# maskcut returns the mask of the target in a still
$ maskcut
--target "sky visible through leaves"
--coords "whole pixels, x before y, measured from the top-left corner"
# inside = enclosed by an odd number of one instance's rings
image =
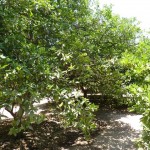
[[[140,21],[140,25],[142,29],[149,30],[150,28],[150,8],[149,10],[150,5],[150,1],[148,0],[99,0],[100,5],[101,7],[106,4],[112,4],[113,6],[113,12],[118,14],[123,17],[128,17],[128,18],[132,17],[136,17],[137,20]]]

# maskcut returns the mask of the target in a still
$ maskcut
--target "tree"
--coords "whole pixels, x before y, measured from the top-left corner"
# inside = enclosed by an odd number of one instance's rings
[[[29,127],[32,122],[42,122],[43,116],[40,117],[34,114],[35,109],[33,103],[39,101],[45,97],[51,97],[62,110],[62,115],[66,117],[65,122],[66,126],[73,125],[81,129],[88,138],[91,130],[95,127],[93,121],[94,116],[93,112],[98,108],[94,104],[90,103],[87,97],[88,92],[105,95],[107,95],[111,98],[115,97],[119,97],[126,93],[124,86],[124,68],[120,64],[120,59],[122,58],[122,54],[127,50],[131,52],[135,51],[137,42],[136,41],[137,37],[140,33],[140,30],[135,21],[136,20],[121,18],[113,14],[111,8],[107,7],[101,10],[97,9],[94,14],[89,8],[89,1],[85,0],[69,1],[62,1],[58,0],[54,1],[42,0],[16,0],[18,1],[1,0],[0,11],[0,65],[0,107],[4,107],[14,117],[13,126],[9,133],[15,135]],[[16,106],[20,107],[18,111],[14,113],[14,107]],[[83,93],[83,96],[77,94],[80,89]],[[75,89],[77,93],[72,94]]]
[[[63,48],[69,51],[63,51],[64,60],[62,63],[65,70],[68,70],[66,77],[67,78],[73,81],[74,87],[81,89],[84,94],[85,98],[89,92],[95,94],[99,93],[103,95],[107,95],[111,98],[115,97],[117,98],[122,96],[125,92],[123,87],[124,85],[123,69],[120,65],[119,62],[122,55],[126,50],[133,52],[136,48],[137,43],[136,40],[140,34],[140,29],[137,24],[135,19],[131,19],[121,18],[117,15],[113,15],[111,8],[107,7],[106,8],[98,10],[91,16],[87,16],[83,19],[77,21],[78,29],[77,27],[69,34],[62,38],[64,44]]]
[[[74,21],[73,17],[78,14],[82,15],[86,13],[87,6],[86,1],[78,1],[78,3],[71,1],[69,2],[65,1],[60,4],[60,1],[28,1],[18,0],[20,1],[1,1],[0,12],[1,23],[1,27],[0,31],[2,35],[0,39],[0,60],[1,64],[0,69],[0,76],[1,80],[0,91],[0,107],[5,107],[6,110],[14,117],[13,126],[10,131],[10,134],[16,135],[27,128],[30,128],[30,124],[34,122],[40,123],[43,118],[34,114],[35,109],[33,103],[38,101],[45,97],[53,97],[55,101],[57,100],[61,101],[65,99],[61,93],[66,90],[69,91],[65,94],[69,93],[71,88],[67,88],[67,81],[63,76],[66,70],[61,70],[62,65],[60,60],[64,57],[61,55],[61,51],[65,51],[63,48],[64,43],[62,43],[61,39],[65,34],[69,34],[67,29],[72,25]],[[81,116],[74,116],[74,120],[83,120],[82,114],[86,111],[92,112],[97,108],[88,102],[88,100],[82,99],[81,98],[82,106],[84,103],[89,104],[85,107],[85,111],[76,112]],[[83,129],[85,134],[89,134],[91,123],[93,116],[91,113],[91,117],[87,117],[88,125],[86,122],[82,122],[82,124],[86,123],[86,129]],[[20,107],[18,111],[14,113],[14,107],[16,106]],[[75,107],[70,105],[70,111]],[[84,121],[86,121],[86,117],[84,115]],[[82,126],[77,126],[82,129]],[[79,111],[78,109],[75,111]]]
[[[37,101],[43,97],[47,96],[48,91],[50,91],[47,87],[51,85],[49,75],[50,75],[49,70],[49,60],[45,57],[47,49],[43,45],[43,43],[36,44],[35,38],[37,38],[36,32],[42,26],[42,22],[41,18],[38,20],[34,19],[32,14],[36,4],[33,3],[33,1],[4,1],[1,7],[1,13],[0,13],[2,20],[2,26],[1,31],[3,36],[1,38],[1,71],[0,69],[1,75],[1,84],[0,89],[1,93],[0,95],[1,103],[0,101],[1,107],[5,107],[5,108],[14,118],[13,124],[13,128],[10,130],[10,134],[16,135],[20,131],[29,127],[31,122],[35,121],[40,122],[43,117],[38,117],[34,115],[34,111],[33,102]],[[16,112],[14,112],[14,107],[19,106],[19,110]],[[35,17],[39,12],[39,18],[40,16],[40,12],[36,11]],[[28,118],[23,119],[24,114]],[[39,26],[34,30],[36,25]],[[43,4],[39,3],[39,7]],[[41,32],[37,35],[40,36]]]

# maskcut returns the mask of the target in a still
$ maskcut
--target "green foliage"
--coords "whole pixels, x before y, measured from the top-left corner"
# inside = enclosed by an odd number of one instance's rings
[[[75,82],[73,86],[74,86],[80,89],[84,92],[84,96],[87,97],[87,93],[92,93],[96,94],[99,93],[103,95],[108,95],[114,98],[120,99],[124,93],[126,93],[124,86],[124,71],[122,74],[122,70],[120,63],[120,59],[123,53],[127,50],[131,52],[135,50],[136,46],[136,39],[139,33],[140,35],[140,30],[138,26],[136,26],[136,21],[133,19],[128,20],[123,18],[123,19],[118,16],[114,15],[109,7],[107,7],[101,10],[98,9],[94,15],[94,17],[86,17],[86,22],[83,26],[83,21],[78,23],[78,28],[72,31],[68,38],[73,40],[68,41],[63,47],[69,50],[64,56],[66,55],[68,59],[64,59],[63,63],[64,63],[66,67],[62,69],[67,69],[69,73],[65,76]]]
[[[78,91],[74,91],[71,95],[66,93],[68,92],[66,91],[67,92],[63,92],[62,97],[64,96],[64,100],[62,100],[62,102],[59,106],[62,110],[61,116],[62,115],[64,117],[63,122],[66,127],[71,126],[76,127],[74,128],[79,128],[84,134],[87,140],[88,139],[90,138],[90,132],[94,130],[96,128],[96,124],[93,122],[95,115],[93,113],[99,108],[95,105],[90,103],[89,100],[83,97],[81,97],[79,92]]]
[[[136,111],[142,114],[143,118],[142,116],[141,122],[143,123],[143,130],[142,137],[138,144],[139,146],[144,148],[145,149],[149,149],[150,147],[149,143],[150,139],[149,133],[150,129],[150,93],[149,95],[150,87],[150,82],[149,77],[150,69],[149,65],[150,55],[150,40],[147,38],[143,37],[140,41],[137,47],[135,53],[126,51],[123,55],[121,63],[126,69],[126,74],[125,74],[128,81],[128,85],[127,88],[131,98],[133,99],[134,103],[132,110]]]
[[[38,1],[40,2],[34,5],[34,1],[23,1],[5,1],[1,7],[0,11],[0,15],[2,19],[2,25],[1,29],[2,35],[0,40],[1,50],[1,64],[0,75],[1,80],[0,93],[0,107],[4,107],[14,118],[13,127],[10,131],[10,133],[15,135],[19,132],[29,127],[32,122],[38,122],[42,121],[42,117],[34,115],[35,109],[32,104],[38,101],[42,98],[47,96],[51,90],[49,87],[51,86],[50,71],[51,68],[49,64],[51,62],[48,57],[49,52],[47,47],[46,47],[43,39],[41,41],[42,32],[39,32],[39,30],[47,19],[42,17],[46,14],[41,14],[40,9],[42,6],[45,10],[48,5],[43,5],[44,1]],[[33,14],[34,8],[38,6],[37,12]],[[14,108],[19,106],[19,110],[15,113]],[[5,29],[5,33],[3,33],[3,29]],[[22,117],[25,116],[25,118]]]
[[[141,32],[140,28],[138,27],[135,19],[125,19],[113,14],[110,7],[106,7],[102,9],[97,9],[93,14],[89,8],[89,1],[85,0],[70,1],[28,0],[15,0],[11,1],[7,0],[1,0],[0,11],[0,99],[0,108],[3,107],[14,117],[13,126],[9,133],[16,135],[27,128],[31,128],[30,124],[34,122],[40,123],[43,119],[43,116],[37,116],[35,113],[36,110],[33,104],[45,97],[51,97],[56,103],[60,104],[66,125],[69,126],[71,125],[82,130],[88,139],[91,130],[95,129],[95,124],[92,122],[94,118],[93,112],[98,108],[86,98],[88,93],[107,95],[113,98],[119,99],[130,90],[129,92],[136,91],[133,83],[138,80],[137,87],[145,77],[144,84],[149,82],[148,71],[149,73],[148,55],[141,55],[143,48],[147,49],[148,44],[145,44],[145,41],[141,42],[137,49],[137,39]],[[76,90],[83,91],[83,95],[70,97],[69,94]],[[17,112],[13,111],[16,106],[19,108]],[[140,96],[132,96],[138,98],[141,103]],[[142,58],[140,64],[138,61]]]
[[[87,2],[78,0],[78,4],[71,0],[70,2],[64,1],[60,3],[60,1],[43,1],[39,0],[35,1],[22,1],[24,0],[10,1],[5,1],[1,1],[0,12],[0,22],[1,20],[0,31],[1,36],[0,40],[0,108],[4,107],[14,118],[13,125],[9,133],[15,135],[27,128],[31,128],[30,124],[34,122],[39,123],[43,120],[43,116],[37,116],[35,113],[36,110],[33,103],[38,101],[45,97],[52,97],[55,101],[59,100],[61,90],[67,89],[69,81],[65,77],[68,70],[65,67],[65,63],[73,56],[67,52],[69,48],[71,39],[68,39],[72,36],[71,32],[75,29],[76,22],[80,22],[85,23],[84,19],[88,14]],[[15,107],[20,108],[16,112],[14,111]],[[91,103],[87,103],[87,107],[89,107]],[[73,38],[77,38],[77,33]],[[83,129],[89,133],[88,129]],[[69,45],[68,47],[64,47],[64,45]],[[89,108],[89,112],[93,112]]]

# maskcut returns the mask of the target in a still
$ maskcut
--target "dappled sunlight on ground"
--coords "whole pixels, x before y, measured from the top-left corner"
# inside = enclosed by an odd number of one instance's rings
[[[77,131],[65,131],[60,125],[56,118],[55,113],[51,112],[53,105],[49,99],[44,99],[39,103],[35,103],[34,106],[37,107],[37,114],[40,113],[46,114],[48,120],[43,122],[39,125],[33,125],[33,131],[29,130],[24,133],[24,138],[16,141],[17,144],[15,144],[13,139],[5,134],[9,131],[10,123],[10,119],[7,126],[7,120],[1,123],[0,142],[3,146],[3,148],[0,144],[0,148],[5,150],[8,146],[8,150],[18,146],[19,145],[23,145],[25,150],[28,149],[38,149],[61,150],[135,150],[137,149],[134,144],[134,140],[138,137],[142,129],[140,121],[141,115],[139,115],[125,111],[114,110],[106,109],[100,109],[96,114],[96,119],[97,127],[96,131],[92,133],[92,138],[90,141],[86,141],[81,133]],[[7,116],[6,111],[1,109],[0,112]]]
[[[127,115],[126,117],[122,117],[119,119],[115,121],[118,121],[128,124],[131,128],[135,130],[140,131],[142,130],[142,125],[140,121],[140,120],[142,116],[143,115]]]
[[[75,146],[75,144],[70,147],[69,146],[69,150],[87,150],[85,149],[91,150],[95,150],[99,149],[104,150],[135,150],[137,149],[135,146],[134,142],[139,135],[142,129],[140,122],[141,115],[139,115],[127,112],[123,112],[115,110],[100,110],[97,114],[97,120],[99,125],[99,129],[94,137],[92,144],[83,145],[77,143]]]

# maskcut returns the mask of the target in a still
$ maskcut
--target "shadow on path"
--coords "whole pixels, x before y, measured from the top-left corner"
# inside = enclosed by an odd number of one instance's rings
[[[138,138],[141,131],[140,117],[142,116],[136,114],[114,110],[102,109],[97,112],[96,117],[97,126],[98,126],[97,130],[92,136],[92,142],[90,143],[84,140],[83,136],[80,132],[73,130],[75,131],[69,129],[65,130],[61,127],[55,116],[55,113],[50,112],[50,107],[53,108],[53,107],[50,103],[44,102],[44,103],[37,105],[39,113],[43,113],[47,115],[48,120],[38,125],[32,125],[33,129],[28,131],[24,132],[24,136],[20,139],[15,139],[12,137],[7,135],[10,127],[10,120],[6,120],[1,122],[0,131],[0,150],[13,150],[11,149],[18,150],[99,150],[134,150],[138,149],[134,145],[134,139]]]
[[[131,113],[118,111],[106,110],[100,110],[97,114],[97,120],[99,125],[99,129],[93,138],[94,138],[92,144],[85,144],[85,142],[84,141],[79,143],[78,141],[68,148],[70,150],[95,150],[99,149],[104,150],[136,150],[137,148],[135,147],[134,140],[138,137],[140,133],[142,128],[140,122],[141,115],[139,115]]]

